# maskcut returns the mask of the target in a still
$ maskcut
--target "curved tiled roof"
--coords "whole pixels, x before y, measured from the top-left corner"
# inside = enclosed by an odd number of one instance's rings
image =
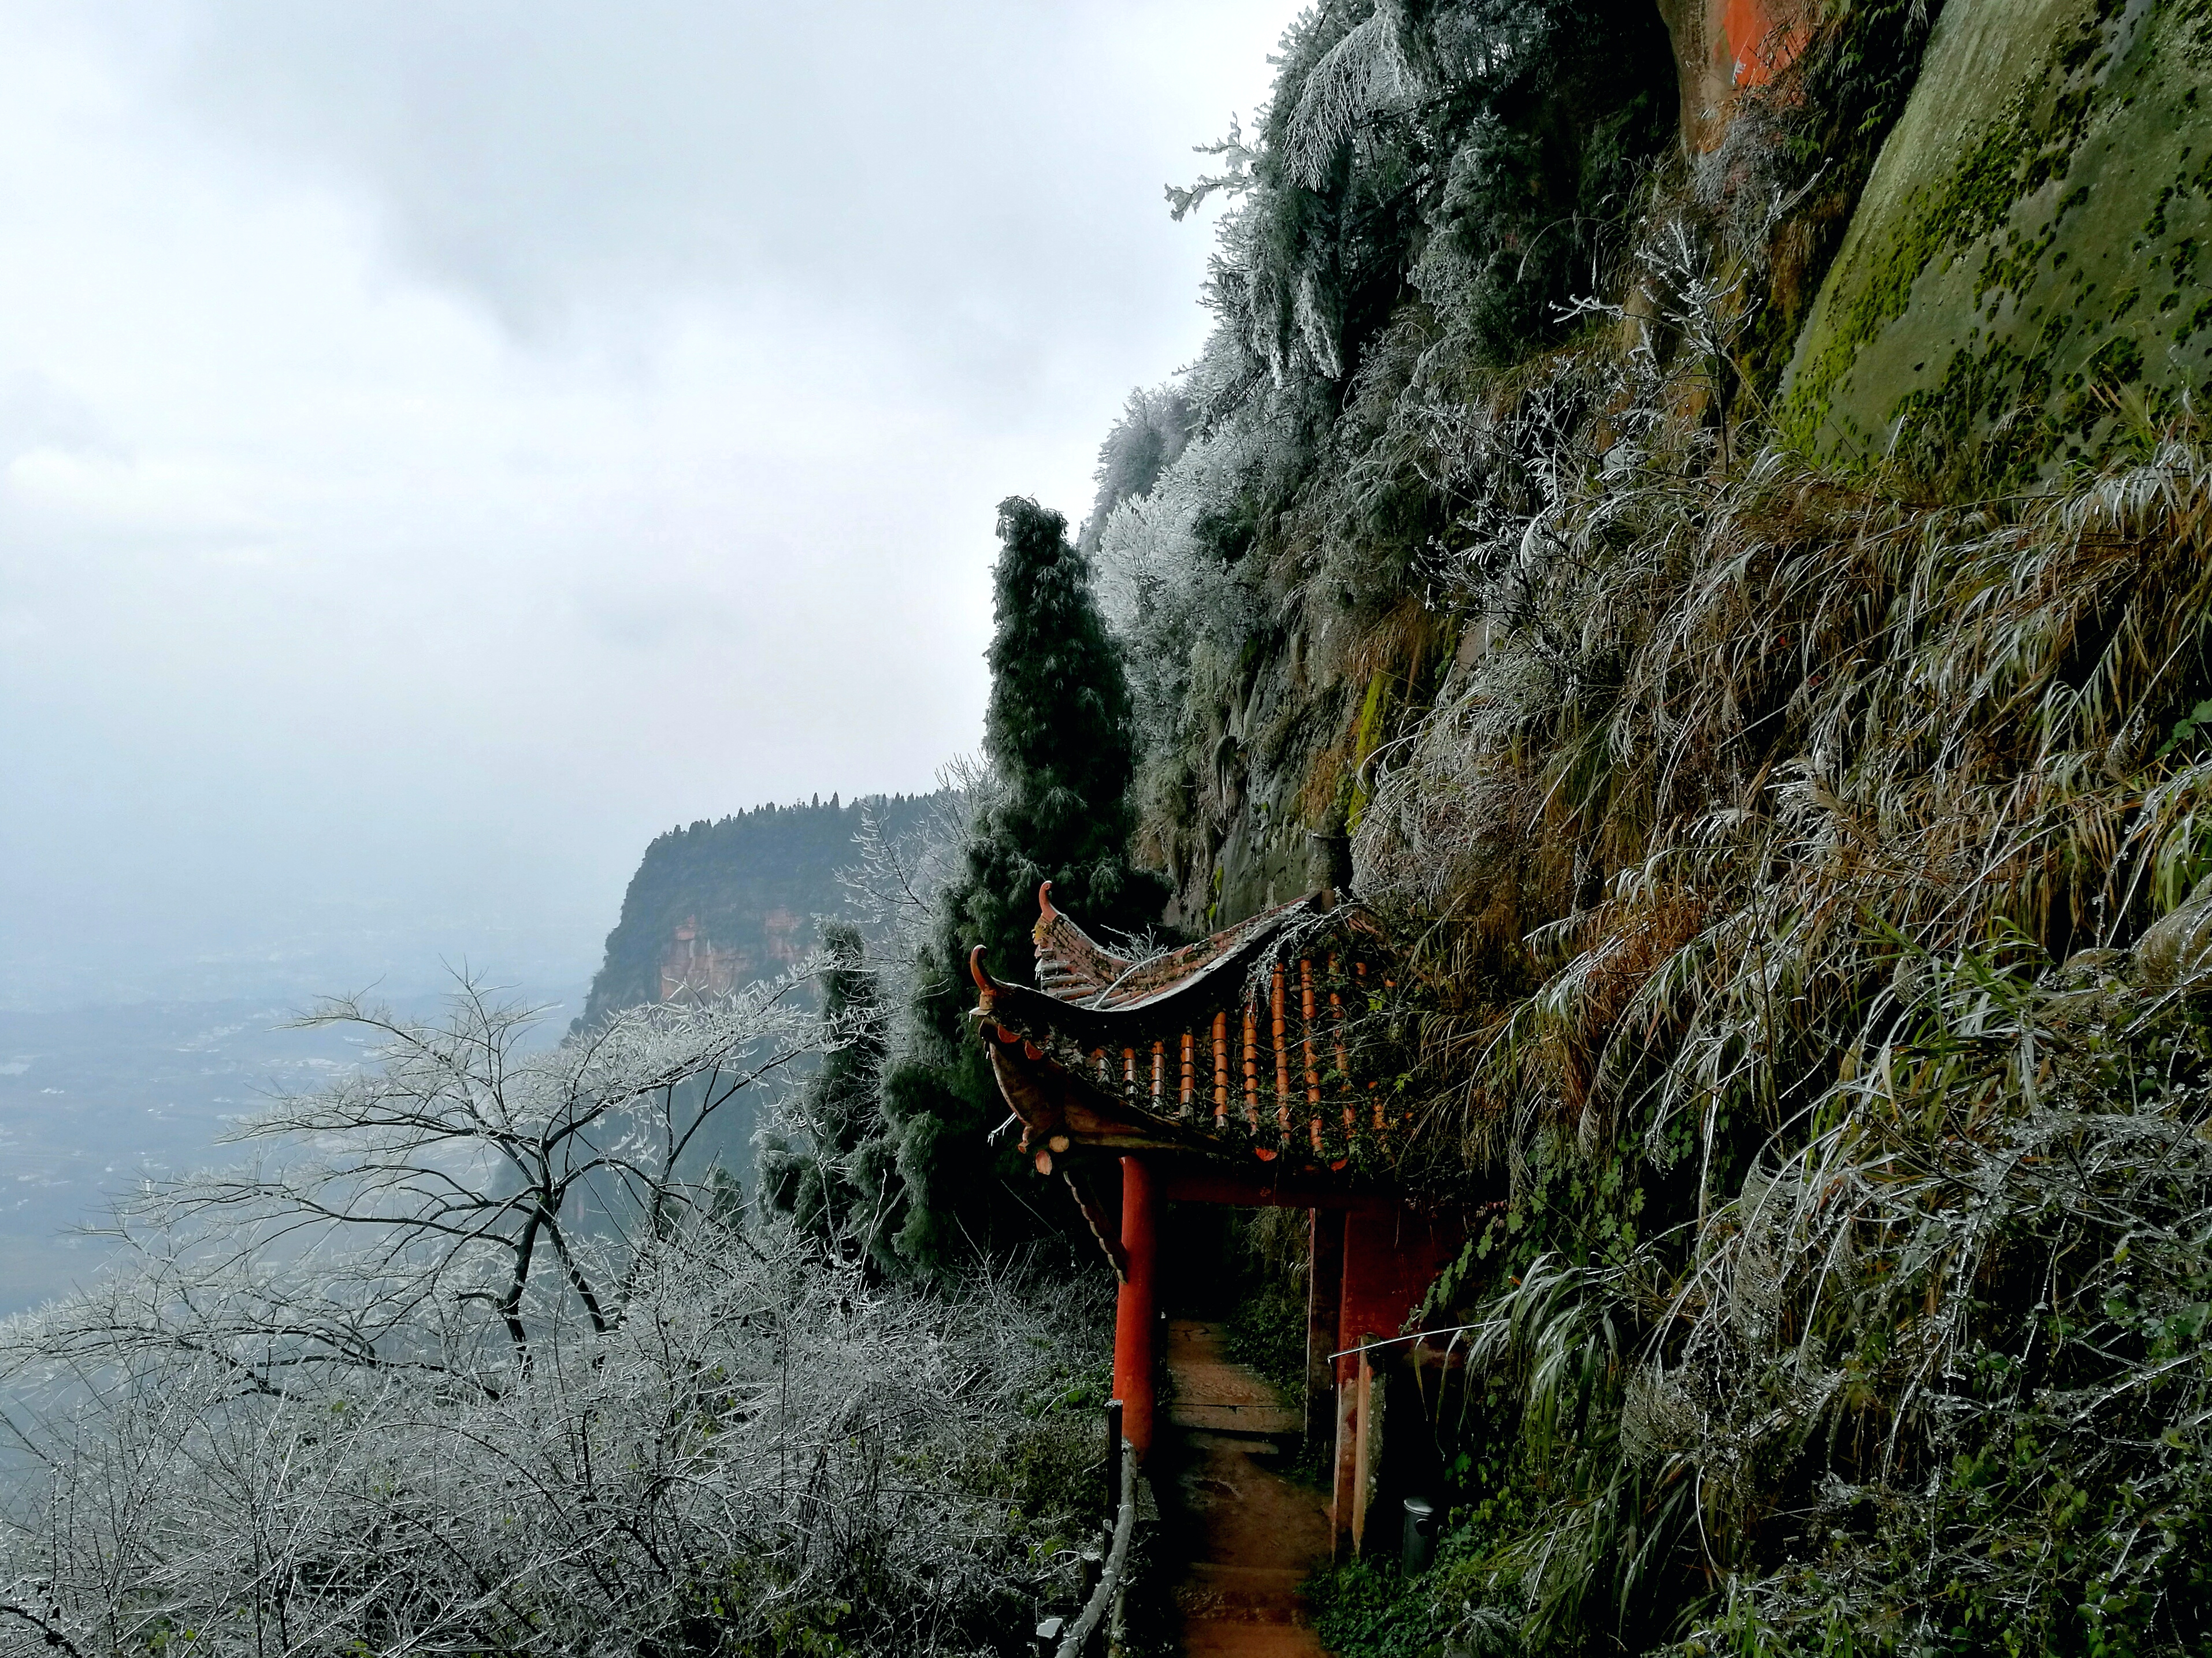
[[[1213,1157],[1247,1156],[1341,1170],[1357,1150],[1378,1146],[1392,1127],[1377,1078],[1373,1031],[1389,981],[1376,957],[1381,934],[1363,912],[1319,895],[1278,908],[1200,942],[1152,957],[1124,956],[1104,949],[1051,903],[1049,883],[1042,889],[1035,938],[1039,988],[994,981],[975,951],[969,969],[983,994],[975,1015],[992,1046],[994,1072],[1042,1171],[1070,1146],[1190,1151]]]

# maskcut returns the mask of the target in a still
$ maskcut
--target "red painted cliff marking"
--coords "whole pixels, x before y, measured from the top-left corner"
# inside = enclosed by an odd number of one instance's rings
[[[1793,62],[1810,38],[1811,27],[1796,15],[1796,8],[1784,0],[1771,4],[1769,0],[1727,0],[1722,23],[1733,69],[1733,83],[1740,88],[1765,84]],[[1787,21],[1778,20],[1773,14],[1778,10]]]

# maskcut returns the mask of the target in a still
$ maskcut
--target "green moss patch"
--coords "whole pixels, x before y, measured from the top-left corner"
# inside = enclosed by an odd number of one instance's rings
[[[2212,6],[2204,0],[1954,0],[1939,28],[1920,87],[1880,161],[1858,218],[1800,342],[1787,384],[1780,423],[1796,446],[1849,465],[1897,458],[1949,489],[2028,487],[2067,463],[2100,459],[2205,395],[2212,360],[2201,250],[2212,238],[2212,102],[2199,89],[2212,68]]]

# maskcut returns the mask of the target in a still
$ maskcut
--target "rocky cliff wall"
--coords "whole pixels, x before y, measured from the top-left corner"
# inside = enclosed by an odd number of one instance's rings
[[[1869,173],[1818,155],[1797,216],[1832,228],[1778,226],[1765,253],[1716,269],[1759,296],[1753,332],[1789,325],[1758,348],[1786,369],[1779,390],[1757,388],[1771,416],[1762,432],[1846,471],[1897,462],[1934,493],[1956,497],[2051,485],[2069,464],[2098,465],[2199,411],[2212,392],[2212,0],[1948,0],[1917,64],[1881,65],[1911,88]],[[1302,891],[1311,876],[1308,831],[1358,814],[1376,757],[1419,715],[1467,644],[1438,612],[1328,618],[1307,607],[1249,643],[1212,708],[1212,764],[1190,779],[1188,818],[1211,823],[1206,852],[1168,858],[1181,891],[1171,920],[1190,930],[1228,923]],[[1743,179],[1763,177],[1759,144],[1787,142],[1803,100],[1836,84],[1832,53],[1822,83],[1791,76],[1819,57],[1818,26],[1871,8],[1819,8],[1804,0],[1656,0],[1676,55],[1686,182],[1662,185],[1653,214],[1707,212]],[[1797,243],[1821,247],[1801,299],[1787,295]]]
[[[585,1019],[673,994],[719,993],[783,971],[816,944],[816,918],[843,914],[845,894],[836,873],[860,859],[854,840],[871,813],[890,835],[908,832],[929,811],[933,797],[882,797],[846,805],[832,801],[762,808],[671,831],[651,842],[625,894],[620,920],[607,938],[605,957],[589,993]]]
[[[1813,20],[1811,0],[1658,0],[1658,8],[1674,47],[1681,106],[1680,119],[1685,147],[1699,152],[1717,143],[1729,111],[1739,91],[1765,86],[1790,65],[1809,39]]]
[[[1781,424],[1791,441],[1846,467],[1899,458],[1956,489],[2028,487],[2166,423],[2211,392],[2212,307],[2201,292],[2212,220],[2212,8],[2204,0],[1949,0],[1936,23],[1916,89],[1887,143],[1799,343],[1789,374]]]

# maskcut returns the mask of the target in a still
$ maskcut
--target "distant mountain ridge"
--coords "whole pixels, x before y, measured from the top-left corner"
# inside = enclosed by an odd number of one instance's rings
[[[887,834],[902,834],[918,824],[937,798],[930,795],[878,795],[842,804],[835,794],[826,802],[763,805],[716,820],[700,820],[663,834],[650,842],[625,894],[619,920],[607,938],[605,958],[592,982],[582,1021],[588,1023],[622,1008],[683,995],[719,993],[785,970],[817,942],[817,917],[837,914],[845,906],[836,872],[857,862],[855,840],[871,811]]]

